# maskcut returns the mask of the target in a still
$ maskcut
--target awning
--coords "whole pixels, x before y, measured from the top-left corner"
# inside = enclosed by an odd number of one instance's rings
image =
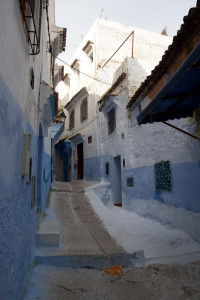
[[[69,140],[74,144],[76,144],[78,142],[85,141],[85,132],[79,132],[73,135],[68,137],[68,141]]]
[[[200,105],[200,42],[180,67],[159,93],[156,96],[146,108],[141,112],[137,118],[138,124],[144,124],[148,123],[159,122],[176,119],[188,117],[193,115],[193,111]]]

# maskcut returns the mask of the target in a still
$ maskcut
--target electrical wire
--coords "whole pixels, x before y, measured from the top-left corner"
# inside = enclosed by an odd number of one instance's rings
[[[67,63],[61,59],[59,58],[54,54],[53,54],[51,50],[48,51],[53,55],[51,56],[53,56],[59,60],[63,63],[70,67],[70,68],[75,70],[80,73],[96,81],[112,86],[113,84],[106,82],[103,81],[93,77],[75,68],[71,66]]]

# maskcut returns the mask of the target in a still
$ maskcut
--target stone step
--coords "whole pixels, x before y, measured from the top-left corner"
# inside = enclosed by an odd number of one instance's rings
[[[51,256],[53,255],[37,256],[36,254],[35,260],[36,264],[53,265],[51,266],[70,268],[88,268],[103,269],[112,267],[114,265],[119,265],[125,267],[132,265],[138,266],[143,264],[145,260],[144,253],[143,251],[139,251],[135,253],[122,254],[100,255],[75,255]]]
[[[59,235],[60,237],[59,231],[59,227],[58,222],[54,221],[46,220],[47,221],[43,221],[40,225],[40,228],[36,235],[36,246],[39,247],[52,247],[59,246]]]

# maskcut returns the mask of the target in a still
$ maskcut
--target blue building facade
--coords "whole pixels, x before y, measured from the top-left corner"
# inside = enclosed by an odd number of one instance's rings
[[[50,101],[51,97],[56,109],[55,86],[54,81],[51,75],[54,67],[54,63],[46,47],[47,43],[55,47],[54,39],[60,32],[57,27],[57,33],[50,37],[49,27],[54,21],[51,17],[54,13],[48,18],[49,11],[54,9],[54,0],[49,0],[49,6],[45,7],[41,1],[3,0],[1,4],[0,15],[0,25],[1,29],[0,42],[0,146],[0,229],[0,299],[17,300],[23,297],[27,281],[34,262],[35,246],[35,235],[38,229],[39,219],[45,212],[46,202],[50,190],[52,174],[51,143],[51,124],[54,117]],[[35,46],[29,35],[28,25],[32,27],[36,40]],[[28,11],[30,22],[27,22]],[[64,39],[59,42],[64,43]]]

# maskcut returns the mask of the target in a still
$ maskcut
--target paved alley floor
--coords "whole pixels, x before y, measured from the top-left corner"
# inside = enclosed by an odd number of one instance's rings
[[[94,211],[87,197],[84,193],[86,187],[93,185],[88,182],[79,181],[70,183],[56,182],[52,184],[49,207],[47,209],[45,219],[48,220],[55,220],[58,222],[60,231],[60,247],[41,247],[37,249],[36,256],[40,257],[49,256],[64,256],[62,255],[71,256],[98,256],[116,254],[125,254],[126,252],[122,247],[118,246],[113,238],[111,237],[101,221]]]
[[[110,300],[177,300],[200,300],[200,263],[196,263],[184,265],[162,265],[156,264],[143,268],[134,269],[132,268],[127,268],[123,270],[124,275],[122,276],[105,274],[103,270],[83,268],[64,268],[51,266],[39,265],[35,267],[32,275],[30,288],[27,295],[24,300],[95,300],[99,299]]]
[[[112,300],[116,299],[157,300],[161,299],[165,300],[186,299],[195,300],[200,299],[200,262],[198,261],[188,264],[183,265],[173,264],[154,264],[143,267],[141,262],[145,259],[142,252],[132,253],[128,253],[120,246],[116,242],[110,235],[100,219],[95,213],[87,197],[84,192],[87,187],[92,186],[92,183],[80,181],[79,182],[67,183],[56,182],[52,185],[49,205],[46,211],[45,220],[50,220],[57,221],[59,225],[60,235],[60,242],[59,247],[37,247],[35,263],[29,285],[24,300],[92,300],[99,299]],[[106,274],[104,270],[114,265],[123,266],[123,276]],[[137,258],[139,262],[140,267],[136,267]]]

